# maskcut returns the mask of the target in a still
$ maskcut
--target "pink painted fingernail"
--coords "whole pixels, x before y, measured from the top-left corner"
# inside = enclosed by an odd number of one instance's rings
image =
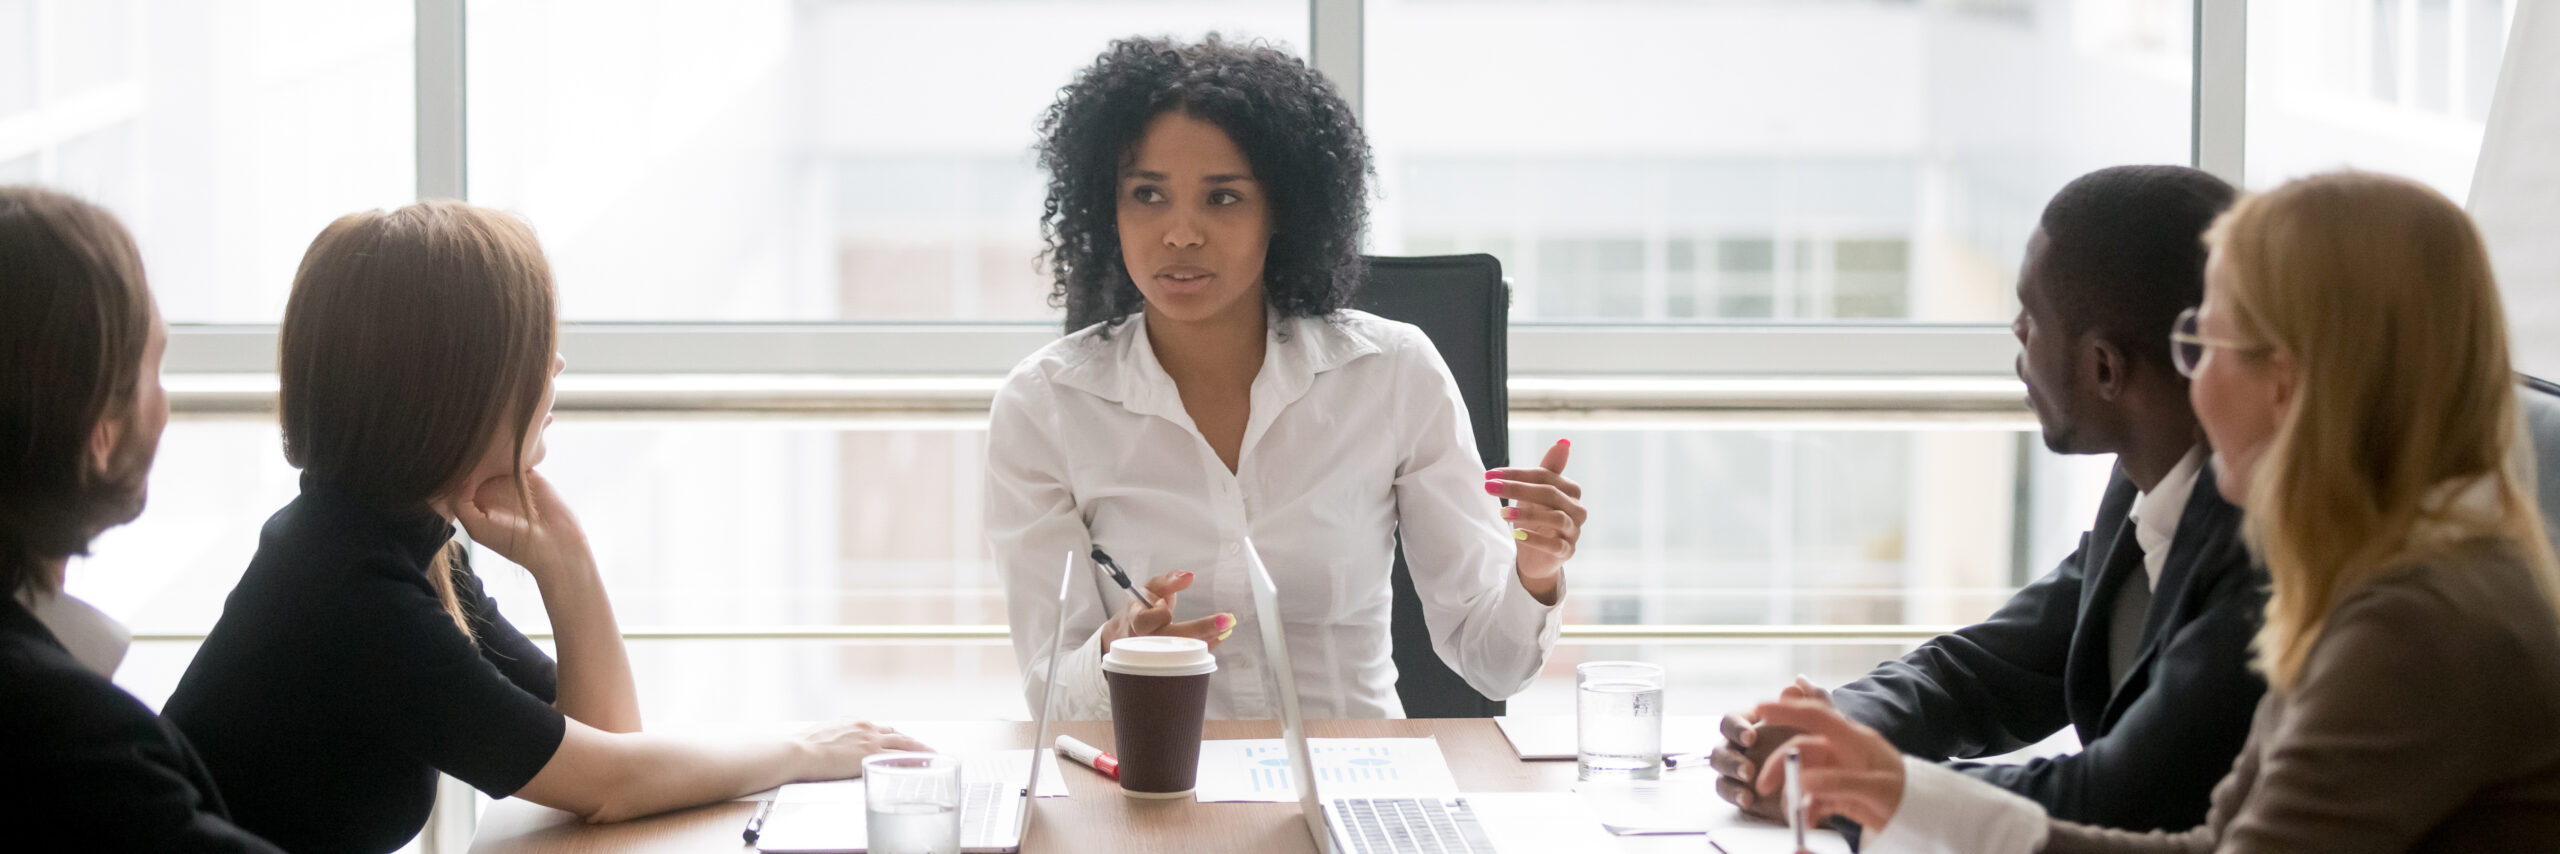
[[[1517,507],[1506,507],[1502,509],[1501,518],[1508,520],[1513,520],[1517,518]]]
[[[1502,484],[1498,481],[1490,481],[1485,484],[1486,491],[1492,495],[1500,495],[1502,491]]]
[[[1228,614],[1222,613],[1215,616],[1215,625],[1222,630],[1231,629],[1235,623],[1234,618]]]
[[[1177,581],[1190,581],[1195,575],[1189,571],[1182,571],[1177,573],[1173,578]]]

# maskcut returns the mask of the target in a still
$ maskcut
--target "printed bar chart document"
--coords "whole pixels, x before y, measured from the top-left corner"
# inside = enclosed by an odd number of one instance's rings
[[[1435,738],[1317,739],[1308,740],[1318,784],[1328,796],[1391,796],[1459,790]],[[1294,802],[1299,801],[1287,748],[1281,739],[1224,739],[1203,741],[1195,797],[1198,802]]]

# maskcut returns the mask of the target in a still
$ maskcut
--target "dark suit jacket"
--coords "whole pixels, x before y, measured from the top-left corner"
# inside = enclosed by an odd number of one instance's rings
[[[2125,580],[2144,571],[2129,513],[2138,492],[2119,468],[2081,545],[2050,574],[2024,588],[1988,620],[1937,638],[1833,694],[1844,714],[1876,729],[1906,753],[1931,758],[1973,759],[2015,751],[2071,726],[2084,746],[2079,753],[2013,765],[1952,762],[1950,767],[2040,802],[2056,819],[2136,830],[2193,828],[2203,820],[2214,784],[2231,769],[2265,685],[2248,667],[2250,642],[2260,623],[2265,579],[2246,552],[2239,533],[2240,511],[2222,499],[2208,465],[2184,508],[2146,620],[2139,657],[2120,685],[2109,684],[2109,631],[2117,593]]]
[[[233,825],[201,762],[182,736],[131,695],[77,663],[50,632],[12,597],[0,595],[0,828],[7,828],[9,844],[27,844],[30,850],[197,852],[279,852],[275,847]]]

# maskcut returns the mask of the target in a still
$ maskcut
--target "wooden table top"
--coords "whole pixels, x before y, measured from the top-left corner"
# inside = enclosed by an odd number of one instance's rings
[[[1037,799],[1025,852],[1098,851],[1097,841],[1110,840],[1109,851],[1195,854],[1205,851],[1314,852],[1298,803],[1199,803],[1189,800],[1144,800],[1120,795],[1117,783],[1070,762],[1061,767],[1071,796]],[[584,825],[570,814],[509,798],[491,804],[483,814],[471,851],[475,854],[565,854],[579,852],[753,852],[740,833],[754,806],[748,802],[725,802],[609,825]],[[1469,792],[1564,792],[1575,784],[1575,764],[1569,761],[1521,762],[1497,727],[1488,719],[1350,720],[1308,722],[1311,737],[1436,737],[1461,788]],[[958,753],[1023,746],[1032,735],[1029,722],[892,723],[938,749]],[[1274,721],[1208,721],[1204,727],[1207,739],[1278,738],[1280,729]],[[1701,836],[1618,837],[1624,851],[1714,851]],[[1109,750],[1114,748],[1109,722],[1065,722],[1054,729]]]

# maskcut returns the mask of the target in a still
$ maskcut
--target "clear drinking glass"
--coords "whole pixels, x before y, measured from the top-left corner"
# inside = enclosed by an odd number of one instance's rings
[[[960,854],[961,763],[957,758],[923,753],[882,753],[863,760],[866,795],[868,851],[874,854]]]
[[[1658,780],[1662,771],[1662,706],[1665,670],[1657,665],[1638,662],[1604,661],[1583,663],[1577,667],[1578,710],[1577,719],[1579,780]]]

